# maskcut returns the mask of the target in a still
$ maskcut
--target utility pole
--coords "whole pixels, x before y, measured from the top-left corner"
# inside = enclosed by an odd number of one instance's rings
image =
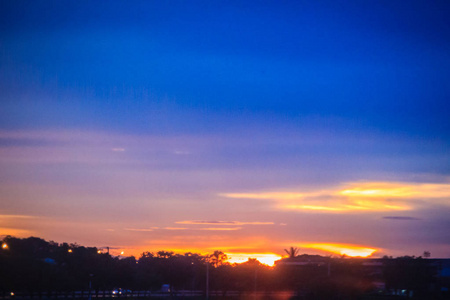
[[[257,265],[256,265],[254,277],[254,296],[256,300],[257,298]]]
[[[92,294],[91,290],[92,286],[92,278],[93,274],[89,274],[89,298],[87,299],[92,300]]]
[[[328,261],[328,265],[327,276],[330,277],[331,275],[331,258],[330,257]]]
[[[206,262],[206,300],[210,299],[209,298],[209,262]]]

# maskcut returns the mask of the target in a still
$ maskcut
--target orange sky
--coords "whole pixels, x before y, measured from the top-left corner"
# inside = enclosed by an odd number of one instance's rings
[[[265,189],[241,192],[224,192],[225,186],[215,192],[211,189],[205,193],[189,194],[177,192],[173,194],[152,188],[146,188],[147,177],[138,177],[144,174],[133,170],[128,170],[126,174],[103,173],[100,181],[93,185],[53,181],[39,185],[26,182],[19,184],[0,184],[3,209],[0,215],[0,235],[11,235],[20,237],[35,236],[59,242],[75,242],[83,245],[119,249],[129,255],[139,256],[143,251],[171,250],[180,253],[195,252],[204,254],[219,250],[241,257],[250,257],[262,254],[280,257],[284,255],[283,249],[292,246],[299,247],[302,253],[333,255],[404,255],[408,254],[421,255],[423,251],[429,250],[439,256],[445,256],[448,248],[446,244],[406,241],[405,232],[425,226],[432,229],[434,225],[427,217],[434,209],[449,210],[450,183],[425,183],[374,181],[349,182],[331,186],[315,186],[269,190]],[[215,181],[214,176],[198,173],[196,177]],[[151,176],[151,180],[170,180]],[[84,178],[80,176],[76,180],[84,183]],[[107,189],[102,188],[107,183]]]

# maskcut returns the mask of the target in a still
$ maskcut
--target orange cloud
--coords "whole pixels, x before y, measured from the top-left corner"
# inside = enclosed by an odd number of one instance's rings
[[[8,228],[0,227],[0,236],[5,236],[10,235],[12,236],[21,238],[22,237],[29,237],[27,236],[33,235],[34,231],[30,230],[13,228]]]
[[[275,223],[273,222],[250,222],[230,221],[213,221],[193,220],[188,220],[186,221],[179,221],[175,223],[180,224],[201,225],[234,225],[238,226],[245,225],[272,225]]]
[[[154,230],[152,229],[148,229],[142,228],[144,229],[138,228],[124,228],[124,230],[129,231],[145,232],[150,232]]]
[[[243,229],[240,227],[230,227],[232,228],[224,227],[215,227],[213,228],[200,228],[196,230],[200,230],[215,231],[233,231]]]
[[[314,191],[310,191],[302,193],[289,191],[283,192],[238,193],[220,194],[226,198],[247,199],[255,199],[268,200],[273,202],[275,207],[281,210],[288,210],[326,212],[343,212],[366,211],[370,212],[377,211],[403,211],[415,209],[418,204],[416,200],[425,199],[429,202],[449,205],[447,200],[450,196],[450,184],[433,184],[390,182],[367,182],[365,183],[349,183],[339,188]]]
[[[188,230],[188,228],[178,227],[166,227],[161,229],[170,230]]]
[[[36,216],[24,215],[0,215],[0,219],[11,219],[15,218],[20,219],[24,219],[37,218]]]
[[[319,243],[315,244],[309,244],[303,245],[303,247],[321,250],[333,253],[340,255],[344,255],[352,257],[368,257],[377,251],[377,249],[360,246],[344,244]]]
[[[420,198],[443,198],[450,197],[450,184],[433,184],[413,183],[369,182],[367,183],[351,183],[349,188],[339,191],[341,195],[352,197],[369,197],[367,198],[376,197],[403,198],[415,199]]]

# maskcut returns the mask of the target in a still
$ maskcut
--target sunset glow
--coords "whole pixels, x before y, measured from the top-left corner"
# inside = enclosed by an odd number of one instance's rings
[[[308,244],[303,247],[321,250],[329,252],[340,255],[343,255],[351,257],[368,257],[375,253],[378,250],[376,249],[366,247],[350,245],[342,244],[328,244],[320,243],[316,244]]]
[[[242,225],[272,225],[275,223],[273,222],[252,222],[232,221],[211,221],[195,220],[193,221],[178,221],[175,223],[179,224],[200,225],[215,225],[219,226],[228,225],[237,225],[235,226]]]
[[[31,229],[22,229],[12,228],[0,227],[0,236],[4,236],[9,235],[17,237],[27,237],[32,235],[36,233],[30,228]]]
[[[450,184],[425,184],[403,183],[377,182],[367,182],[365,183],[350,183],[345,185],[344,188],[328,189],[323,189],[316,191],[310,191],[302,193],[296,192],[272,192],[250,193],[238,193],[220,194],[224,197],[239,199],[258,199],[272,202],[276,208],[283,210],[327,212],[345,213],[346,212],[361,212],[406,211],[415,209],[414,204],[410,200],[422,198],[429,198],[438,203],[445,203],[445,199],[450,197]]]
[[[412,199],[424,197],[427,198],[443,198],[450,197],[450,184],[437,184],[407,183],[385,182],[369,182],[360,184],[356,183],[351,183],[352,188],[339,191],[339,194],[351,197],[365,197],[370,198],[374,197],[379,198],[405,198]]]
[[[303,210],[322,211],[337,212],[347,210],[343,207],[333,207],[327,206],[309,205],[282,205],[281,208],[288,210]]]
[[[259,261],[261,263],[269,266],[273,266],[275,265],[275,261],[279,260],[283,257],[282,256],[275,254],[253,253],[224,253],[228,256],[227,262],[231,263],[231,264],[235,263],[240,264],[240,263],[244,263],[250,259],[255,259]]]

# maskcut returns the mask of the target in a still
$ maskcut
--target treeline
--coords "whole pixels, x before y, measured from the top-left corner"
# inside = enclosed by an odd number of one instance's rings
[[[42,239],[34,237],[22,239],[7,236],[2,243],[7,246],[0,248],[0,291],[25,291],[29,292],[46,291],[64,291],[87,290],[91,281],[92,289],[103,290],[110,290],[117,287],[133,290],[159,290],[163,284],[169,284],[174,290],[205,290],[207,270],[209,274],[209,286],[210,290],[219,289],[245,290],[254,288],[254,274],[257,273],[258,281],[261,286],[269,285],[271,273],[270,267],[264,266],[254,259],[239,265],[231,265],[226,262],[226,255],[220,251],[216,251],[211,255],[206,256],[194,253],[176,254],[170,251],[160,251],[155,253],[145,252],[138,258],[113,256],[107,253],[103,253],[94,247],[86,247],[75,244],[48,242]]]
[[[228,291],[253,292],[294,291],[305,299],[355,299],[364,294],[403,289],[414,292],[415,296],[430,297],[430,285],[437,286],[437,268],[425,259],[410,257],[382,259],[382,266],[367,264],[367,260],[313,256],[304,254],[285,259],[274,267],[269,267],[251,259],[245,263],[232,265],[226,262],[226,254],[216,250],[212,255],[202,255],[193,253],[175,254],[171,251],[145,252],[137,259],[133,257],[117,257],[100,251],[96,248],[64,243],[60,244],[33,237],[22,239],[7,236],[3,241],[4,247],[0,248],[0,292],[20,291],[30,293],[53,291],[57,292],[87,290],[90,282],[93,290],[111,290],[115,288],[158,291],[165,284],[169,284],[175,290],[206,290],[206,278],[208,277],[209,291],[220,291],[224,296]],[[385,287],[379,287],[381,282]]]

